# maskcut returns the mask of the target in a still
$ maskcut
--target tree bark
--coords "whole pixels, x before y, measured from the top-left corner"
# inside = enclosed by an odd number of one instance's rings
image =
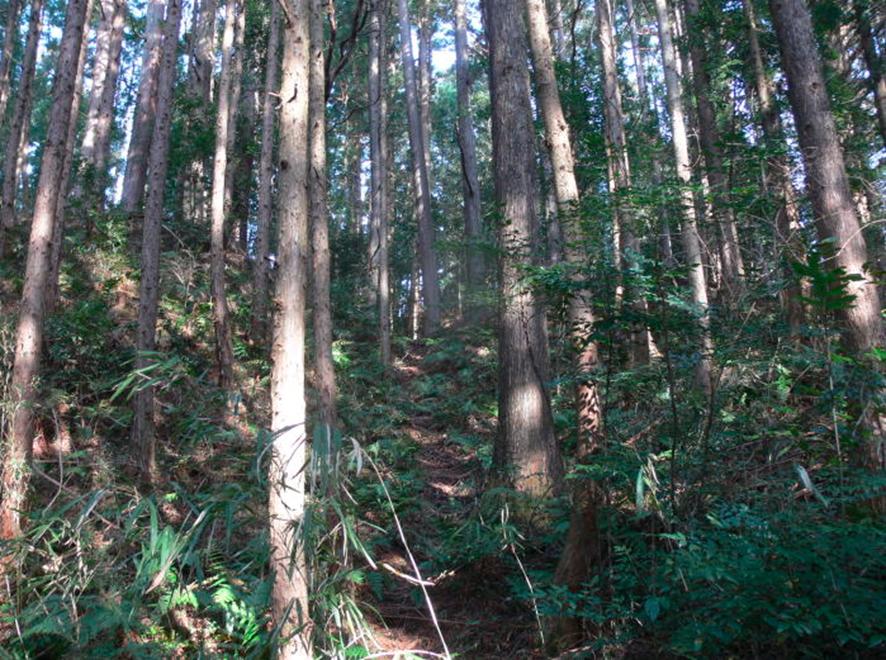
[[[809,11],[804,0],[770,0],[770,8],[788,84],[788,93],[797,128],[800,146],[806,168],[807,186],[815,214],[815,225],[820,240],[832,244],[832,254],[828,255],[830,267],[842,269],[847,276],[859,278],[846,283],[847,293],[854,297],[854,305],[840,311],[844,325],[844,336],[848,347],[860,354],[879,344],[883,338],[879,298],[877,288],[866,273],[867,251],[848,183],[843,156],[825,84]],[[882,464],[882,455],[877,460]]]
[[[312,52],[310,66],[310,170],[309,175],[310,219],[312,234],[314,359],[315,385],[319,395],[318,408],[318,417],[323,433],[330,435],[337,424],[336,413],[336,382],[332,351],[333,335],[330,284],[330,262],[327,191],[325,46],[324,31],[328,0],[311,0],[310,35]]]
[[[617,245],[619,253],[617,257],[630,272],[636,270],[640,244],[636,237],[635,220],[629,204],[625,204],[622,199],[632,188],[631,173],[624,127],[624,115],[617,66],[617,45],[614,32],[612,9],[609,0],[597,0],[596,7],[604,86],[604,116],[607,136],[610,147],[615,209],[620,230]],[[650,343],[646,328],[635,324],[630,333],[629,354],[631,365],[645,364],[649,361]],[[640,317],[647,311],[645,301],[641,296],[631,295],[631,303]]]
[[[562,479],[562,462],[553,429],[549,398],[545,386],[548,377],[549,361],[541,306],[532,291],[522,281],[523,267],[530,263],[538,243],[539,222],[536,213],[535,137],[532,117],[523,6],[510,0],[484,0],[485,24],[490,53],[490,75],[492,107],[493,166],[496,196],[500,214],[500,234],[499,278],[501,290],[499,340],[499,425],[493,455],[493,467],[519,491],[537,496],[544,496],[558,490]]]
[[[127,214],[137,213],[143,198],[145,185],[147,162],[155,115],[157,80],[165,5],[162,0],[149,0],[146,12],[145,42],[144,46],[141,75],[128,150],[122,197],[122,207]],[[134,231],[138,234],[138,227],[133,227]]]
[[[307,660],[311,657],[310,622],[307,568],[303,543],[297,538],[305,510],[306,462],[305,357],[305,299],[309,212],[308,181],[309,145],[309,73],[311,53],[309,29],[310,8],[308,0],[284,0],[286,9],[282,71],[279,190],[279,264],[275,297],[276,309],[271,373],[272,445],[269,469],[270,563],[274,578],[271,601],[273,623],[281,630],[278,657]]]
[[[373,0],[370,11],[369,56],[369,75],[368,79],[369,103],[371,179],[370,183],[371,213],[371,231],[376,233],[377,253],[376,265],[377,279],[373,284],[377,297],[380,359],[383,366],[389,366],[391,357],[391,336],[388,237],[388,215],[387,200],[388,172],[386,80],[387,70],[386,45],[386,3],[382,0]]]
[[[189,89],[194,96],[202,100],[207,105],[211,102],[215,45],[215,35],[217,15],[217,0],[201,0],[194,13],[195,17],[192,35],[192,46],[189,61],[188,73]]]
[[[236,0],[227,0],[222,47],[222,65],[218,92],[211,204],[211,251],[210,255],[211,287],[219,384],[223,390],[230,390],[234,381],[233,369],[234,359],[229,314],[225,289],[225,247],[224,243],[226,175],[228,166],[228,136],[231,126],[231,99],[233,68],[233,49],[237,7]]]
[[[692,64],[692,76],[698,116],[699,137],[712,194],[712,203],[720,233],[721,258],[724,280],[728,291],[734,295],[740,294],[744,284],[744,266],[740,248],[734,213],[729,194],[729,184],[723,162],[723,154],[714,106],[711,100],[711,83],[708,67],[706,47],[707,30],[700,23],[698,0],[685,0],[686,17],[689,29],[690,53]]]
[[[66,216],[69,186],[72,167],[84,80],[83,81],[87,55],[88,38],[84,38],[79,54],[74,86],[74,93],[71,104],[62,170],[59,185],[50,255],[49,273],[44,300],[44,314],[48,315],[54,313],[59,297],[59,280],[64,242],[63,234]],[[88,0],[87,17],[92,14],[93,0]],[[84,28],[84,37],[87,36],[88,28]]]
[[[773,84],[766,70],[759,40],[753,0],[743,0],[744,11],[748,22],[748,33],[750,53],[754,75],[754,84],[760,115],[760,120],[768,150],[774,154],[767,159],[767,176],[776,189],[780,200],[775,223],[779,254],[782,261],[782,273],[788,285],[781,296],[782,307],[785,311],[792,335],[797,335],[805,321],[805,306],[802,301],[803,289],[791,266],[791,261],[805,261],[805,248],[800,231],[800,219],[796,193],[791,176],[791,166],[787,156],[784,152],[785,140],[779,112],[774,100]]]
[[[574,171],[574,163],[569,130],[562,107],[554,67],[554,61],[544,0],[526,0],[529,34],[535,77],[537,97],[545,127],[545,137],[550,156],[560,225],[564,240],[564,253],[567,264],[575,270],[573,277],[579,277],[578,270],[585,258],[579,246],[581,238],[578,220],[579,193]],[[585,461],[600,444],[603,421],[599,395],[593,376],[598,360],[597,346],[589,337],[594,321],[588,292],[577,290],[569,301],[569,330],[576,361],[577,382],[575,393],[575,404],[578,420],[578,457]],[[593,559],[570,545],[578,542],[596,544],[596,521],[597,499],[595,491],[585,483],[574,489],[573,514],[570,521],[570,532],[555,573],[554,582],[575,590],[589,577]],[[552,624],[554,638],[565,641],[573,636],[580,625],[575,619],[558,619]]]
[[[115,102],[126,16],[126,0],[104,0],[102,4],[103,18],[98,41],[103,50],[96,53],[96,63],[93,70],[94,87],[91,92],[90,102],[84,136],[81,148],[81,158],[90,171],[93,179],[91,192],[96,210],[101,210],[104,203],[104,193],[107,183],[106,165],[109,157],[110,141],[114,118]]]
[[[659,41],[662,57],[671,127],[672,146],[674,151],[677,178],[680,186],[680,204],[683,224],[681,234],[684,256],[689,269],[689,279],[693,302],[698,309],[701,334],[698,360],[696,364],[696,383],[705,390],[711,388],[711,356],[713,352],[713,344],[710,332],[710,324],[706,278],[702,263],[701,244],[697,226],[694,195],[691,188],[692,176],[683,99],[683,87],[677,68],[677,59],[672,37],[673,31],[666,0],[654,0],[659,30]]]
[[[278,59],[280,35],[279,3],[275,1],[271,3],[270,29],[268,40],[262,118],[262,136],[260,152],[258,199],[258,210],[255,242],[254,285],[252,321],[252,335],[254,341],[260,341],[266,336],[268,287],[268,264],[270,241],[270,226],[273,208],[272,189],[275,166],[273,158],[274,152],[275,124],[279,71],[279,63]]]
[[[437,269],[437,257],[434,245],[434,227],[430,203],[430,188],[429,175],[425,158],[425,143],[422,126],[420,105],[418,96],[409,17],[408,0],[398,0],[401,48],[401,56],[404,73],[410,145],[413,163],[416,212],[418,220],[418,239],[422,278],[422,289],[424,308],[424,329],[426,334],[433,334],[439,328],[441,316],[439,283]]]
[[[0,505],[0,538],[9,539],[21,533],[21,512],[26,502],[33,445],[33,419],[37,395],[36,380],[39,375],[44,327],[44,300],[49,270],[49,262],[54,220],[65,153],[65,148],[81,43],[84,37],[88,0],[68,0],[53,89],[53,96],[33,216],[17,331],[13,372],[9,390],[13,412],[2,464],[2,501]]]
[[[25,127],[30,120],[31,98],[41,27],[41,20],[44,0],[32,0],[31,5],[28,31],[19,84],[14,101],[13,113],[10,121],[3,168],[2,200],[0,198],[0,257],[4,256],[6,249],[5,234],[15,224],[15,203],[17,184],[18,153]]]
[[[19,37],[18,29],[22,0],[9,0],[6,9],[6,18],[3,47],[0,51],[0,119],[5,118],[8,101],[10,97],[10,75],[12,67],[12,59],[15,47]]]
[[[141,261],[141,276],[139,288],[138,323],[136,337],[136,369],[144,369],[154,361],[154,357],[159,294],[159,263],[162,221],[164,213],[164,197],[169,160],[169,139],[172,121],[173,93],[176,76],[176,56],[182,9],[182,0],[169,0],[158,76],[156,114],[148,166],[148,183],[143,230]],[[156,474],[156,442],[154,430],[154,387],[146,387],[136,392],[133,403],[133,420],[130,435],[135,461],[143,478],[151,482]]]
[[[233,216],[234,202],[234,187],[240,162],[241,155],[236,148],[238,141],[238,120],[241,109],[241,104],[243,85],[243,76],[246,2],[238,1],[233,46],[231,58],[231,81],[228,110],[227,146],[226,148],[227,160],[225,172],[224,197],[225,240],[224,244],[226,249],[232,246],[236,237],[236,227],[237,219]]]
[[[482,224],[479,180],[477,162],[475,133],[471,114],[470,95],[471,84],[469,64],[465,0],[454,0],[455,41],[458,115],[458,141],[461,159],[464,228],[466,247],[466,279],[468,319],[475,322],[482,311],[482,303],[478,299],[485,276],[484,256],[480,245],[482,238]]]
[[[877,115],[880,135],[885,147],[886,145],[886,70],[884,70],[882,54],[877,53],[876,42],[871,21],[871,9],[868,0],[854,0],[855,20],[863,58],[869,74],[868,81],[872,91]],[[881,41],[881,52],[883,47]]]

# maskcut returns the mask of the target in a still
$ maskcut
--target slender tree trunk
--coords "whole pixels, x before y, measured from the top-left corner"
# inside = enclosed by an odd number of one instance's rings
[[[581,238],[577,217],[579,197],[568,125],[563,112],[554,67],[554,61],[544,0],[526,0],[530,41],[538,101],[545,127],[545,136],[551,159],[560,226],[564,234],[566,262],[577,270],[585,258],[578,244]],[[577,383],[575,394],[575,403],[578,419],[578,457],[585,461],[599,445],[602,428],[602,415],[599,396],[592,374],[598,363],[597,345],[589,337],[594,321],[591,305],[586,291],[576,291],[569,302],[570,336],[576,356]],[[583,484],[574,491],[574,507],[567,541],[555,574],[555,582],[576,590],[588,577],[597,553],[593,550],[599,543],[596,533],[597,492]],[[557,620],[554,625],[554,636],[565,640],[574,635],[579,625],[576,620]]]
[[[624,262],[630,272],[638,267],[637,257],[640,247],[636,235],[635,221],[629,205],[623,202],[622,197],[631,191],[632,183],[624,126],[624,115],[617,66],[617,51],[610,0],[597,0],[596,9],[601,56],[603,67],[604,99],[604,112],[606,131],[610,148],[616,213],[620,230],[619,253],[616,258]],[[646,364],[649,359],[649,341],[645,327],[632,327],[630,335],[629,357],[632,364]],[[634,294],[631,298],[634,309],[641,317],[646,311],[645,300]]]
[[[148,0],[142,68],[129,145],[123,185],[122,206],[126,213],[133,214],[137,212],[143,199],[148,156],[153,128],[155,113],[157,82],[165,4],[162,0]],[[138,236],[140,227],[134,226],[133,230]]]
[[[434,227],[430,203],[430,188],[429,175],[425,158],[425,143],[422,126],[420,105],[418,96],[409,17],[408,0],[398,0],[402,64],[404,72],[410,144],[413,164],[416,205],[416,214],[418,218],[418,238],[422,277],[422,290],[424,306],[424,329],[427,334],[433,334],[439,328],[441,316],[439,284],[437,270],[437,257],[434,245]]]
[[[466,282],[469,320],[476,321],[482,309],[478,296],[485,277],[484,257],[480,245],[482,238],[482,224],[479,181],[477,162],[475,133],[471,114],[470,95],[471,83],[469,65],[465,0],[454,0],[455,37],[458,117],[458,141],[461,159],[464,231],[467,246],[466,253]]]
[[[231,62],[231,81],[228,110],[227,144],[226,148],[227,160],[225,172],[224,199],[225,248],[231,247],[236,233],[236,225],[237,219],[233,217],[234,199],[234,188],[241,155],[236,148],[238,140],[238,119],[241,109],[241,103],[243,83],[243,72],[246,2],[237,1],[237,13]]]
[[[278,58],[280,35],[279,3],[274,1],[271,5],[270,31],[268,41],[262,117],[262,134],[259,171],[258,208],[255,243],[254,286],[252,322],[252,335],[254,341],[261,341],[266,335],[268,288],[268,264],[270,241],[270,226],[273,208],[272,189],[275,166],[273,158],[274,152],[275,122],[279,73],[279,63]]]
[[[672,37],[673,31],[666,0],[654,0],[659,28],[659,41],[662,57],[671,127],[672,144],[674,152],[677,176],[680,187],[680,201],[683,224],[681,234],[684,258],[689,268],[689,278],[693,302],[698,309],[701,334],[700,353],[696,368],[696,383],[706,390],[711,387],[711,359],[713,344],[711,337],[706,278],[702,263],[701,244],[697,226],[694,195],[691,188],[692,176],[683,99],[683,87],[677,68],[677,59]]]
[[[386,3],[382,0],[373,0],[370,11],[369,58],[369,77],[368,82],[369,100],[371,180],[371,230],[377,234],[377,281],[374,288],[377,292],[380,352],[381,362],[386,367],[390,365],[391,349],[389,274],[388,254],[387,163],[388,158],[386,134],[387,130],[385,77],[387,73],[386,55],[384,46],[387,42],[386,35]]]
[[[55,310],[59,295],[59,280],[64,242],[63,234],[65,224],[70,178],[73,161],[83,87],[87,55],[87,39],[84,38],[79,54],[69,121],[65,144],[65,150],[54,221],[53,236],[50,251],[50,269],[45,293],[44,308],[44,315],[51,315]],[[87,17],[92,14],[93,0],[88,0]],[[84,27],[84,36],[89,31]]]
[[[555,57],[559,60],[565,60],[567,54],[565,33],[563,17],[563,11],[562,0],[548,0],[549,4],[549,12],[551,20],[551,33],[553,38],[554,52]]]
[[[855,20],[863,58],[869,74],[868,80],[874,99],[881,138],[886,147],[886,70],[884,70],[882,52],[884,44],[880,44],[881,53],[877,52],[876,42],[871,23],[871,7],[868,0],[854,0]]]
[[[216,339],[216,356],[219,372],[219,384],[223,390],[229,390],[234,384],[233,367],[234,361],[230,322],[225,289],[225,254],[224,237],[226,176],[228,165],[228,135],[231,126],[230,117],[232,113],[231,98],[233,67],[233,49],[237,7],[236,0],[227,0],[222,47],[222,65],[218,93],[218,101],[216,121],[211,206],[211,294],[213,306],[213,316]]]
[[[36,381],[39,376],[44,325],[44,301],[49,269],[49,262],[53,228],[63,164],[80,49],[84,34],[88,0],[68,0],[53,90],[53,97],[43,155],[33,217],[16,338],[16,346],[10,390],[12,417],[2,461],[2,501],[0,505],[0,538],[9,539],[21,533],[21,512],[26,502],[33,445],[33,421],[37,395]]]
[[[138,315],[138,326],[136,336],[136,370],[150,366],[154,359],[156,328],[159,294],[159,261],[162,219],[164,214],[164,197],[169,160],[169,139],[172,121],[173,93],[176,76],[176,56],[182,9],[182,0],[169,0],[158,76],[156,114],[149,158],[146,202],[142,244]],[[136,392],[133,404],[133,419],[130,436],[135,461],[144,479],[151,481],[156,474],[156,441],[154,431],[154,387],[145,387]]]
[[[22,0],[9,0],[6,9],[6,18],[3,47],[0,51],[0,121],[5,118],[8,101],[10,97],[10,75],[12,67],[12,59],[15,47],[19,37],[19,22]]]
[[[362,234],[363,206],[362,179],[361,175],[362,163],[362,141],[361,136],[355,128],[347,132],[351,137],[351,147],[348,151],[348,182],[349,222],[352,232],[357,235]]]
[[[336,384],[332,350],[333,334],[330,292],[330,262],[327,193],[325,45],[324,31],[328,0],[311,0],[310,34],[312,51],[310,69],[310,170],[309,174],[310,218],[312,235],[314,360],[316,387],[319,394],[318,419],[325,432],[331,434],[336,424]]]
[[[307,660],[312,657],[307,567],[303,543],[298,537],[305,510],[306,464],[305,353],[305,300],[309,213],[308,179],[309,155],[309,74],[311,53],[309,27],[310,9],[308,0],[284,0],[286,9],[283,38],[279,189],[279,265],[275,297],[276,306],[271,377],[272,432],[273,439],[269,469],[270,563],[274,578],[271,601],[273,622],[280,630],[279,658]]]
[[[714,106],[711,100],[711,85],[707,59],[706,45],[707,31],[700,23],[698,0],[685,0],[686,15],[689,26],[690,53],[692,61],[693,83],[696,100],[700,141],[712,194],[712,202],[720,232],[721,257],[724,279],[728,290],[735,295],[743,289],[744,266],[739,244],[734,212],[731,202]]]
[[[217,5],[217,0],[199,0],[199,7],[194,7],[195,23],[192,35],[192,47],[189,60],[188,77],[190,91],[196,97],[202,99],[204,103],[208,105],[211,99],[213,76],[213,70],[215,59],[215,40]]]
[[[803,289],[790,265],[791,261],[805,261],[805,248],[800,231],[800,220],[796,194],[791,177],[791,165],[784,151],[785,140],[778,109],[775,104],[772,81],[767,73],[759,40],[753,0],[742,0],[748,24],[749,45],[754,75],[754,87],[759,105],[760,119],[768,149],[774,153],[767,161],[768,176],[776,188],[780,201],[775,224],[779,244],[778,249],[783,264],[782,271],[785,280],[789,283],[781,298],[792,334],[798,334],[805,320],[805,307],[802,301]]]
[[[492,465],[520,491],[540,497],[559,489],[562,477],[562,463],[552,424],[550,405],[545,385],[548,377],[549,362],[544,326],[544,314],[532,291],[522,281],[523,267],[532,261],[533,248],[537,247],[539,223],[536,211],[535,137],[531,109],[526,37],[521,5],[511,0],[484,0],[485,24],[490,53],[490,74],[492,105],[493,166],[496,196],[501,216],[499,274],[501,289],[499,343],[499,425]]]
[[[41,27],[43,0],[32,0],[31,5],[28,31],[19,84],[14,99],[13,113],[10,121],[3,168],[2,200],[0,198],[0,258],[5,254],[6,247],[5,234],[15,224],[15,204],[19,147],[26,125],[30,120],[31,98]]]
[[[255,162],[252,147],[255,141],[256,105],[256,91],[253,76],[248,75],[244,78],[245,88],[240,98],[239,134],[234,144],[237,155],[233,179],[231,209],[232,218],[231,223],[232,245],[245,256],[247,254],[250,213],[250,205],[254,180],[253,173]]]
[[[90,169],[94,180],[92,194],[96,208],[101,209],[104,204],[104,194],[107,183],[107,175],[106,168],[110,153],[110,142],[114,119],[115,104],[126,16],[126,0],[104,0],[102,7],[105,14],[103,30],[107,32],[107,52],[101,78],[101,84],[91,92],[90,105],[81,152],[81,158]],[[98,59],[92,78],[99,81]]]

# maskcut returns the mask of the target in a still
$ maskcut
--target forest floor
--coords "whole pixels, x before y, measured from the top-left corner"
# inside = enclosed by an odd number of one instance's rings
[[[461,441],[465,436],[483,438],[485,447],[491,445],[494,420],[475,415],[459,418],[450,416],[440,409],[451,403],[446,397],[469,397],[470,385],[461,389],[452,362],[434,360],[435,354],[425,345],[413,344],[403,358],[395,362],[395,375],[407,414],[397,432],[410,445],[419,488],[415,504],[401,518],[403,535],[376,557],[380,566],[395,579],[387,581],[382,598],[373,603],[378,615],[372,623],[374,636],[384,651],[418,655],[451,653],[458,656],[476,658],[537,657],[529,650],[537,645],[537,625],[528,603],[515,600],[507,582],[512,570],[494,555],[459,561],[459,542],[466,529],[476,523],[484,470],[477,446]],[[472,373],[472,362],[485,354],[483,347],[464,345],[462,372]],[[428,383],[436,378],[450,381],[446,392],[429,392]],[[416,582],[410,554],[421,571],[421,578],[426,584],[426,595]],[[508,553],[509,543],[502,537],[500,552]]]

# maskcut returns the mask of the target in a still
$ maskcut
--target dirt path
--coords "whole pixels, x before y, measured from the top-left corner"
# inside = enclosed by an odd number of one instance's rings
[[[443,638],[451,655],[467,658],[503,658],[532,657],[533,620],[525,605],[512,599],[506,581],[506,566],[494,557],[460,566],[433,566],[433,575],[425,568],[421,577],[427,582],[427,594],[433,606],[439,628],[434,625],[427,602],[419,586],[393,573],[415,576],[406,548],[399,542],[380,555],[379,561],[394,578],[386,586],[383,599],[375,604],[382,619],[374,623],[374,633],[384,652],[428,657],[432,654],[444,654]],[[402,517],[404,536],[416,562],[427,567],[434,551],[447,543],[445,532],[469,523],[483,479],[483,470],[475,451],[453,440],[454,435],[465,431],[468,420],[451,420],[457,425],[441,427],[434,415],[423,413],[411,415],[401,432],[415,443],[414,459],[422,478],[421,500],[412,512]],[[422,353],[408,355],[396,368],[405,397],[420,397],[416,384],[426,374]]]

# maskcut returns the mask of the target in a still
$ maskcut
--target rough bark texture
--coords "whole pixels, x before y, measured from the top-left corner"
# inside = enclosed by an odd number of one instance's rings
[[[742,0],[748,24],[749,47],[754,77],[754,89],[756,93],[762,127],[768,148],[774,154],[767,159],[767,184],[775,187],[780,203],[776,215],[775,226],[783,276],[788,284],[781,297],[781,304],[786,313],[792,334],[798,334],[805,320],[806,314],[802,298],[804,291],[790,264],[793,261],[805,261],[805,248],[800,230],[800,219],[796,193],[791,176],[791,164],[784,150],[785,140],[778,109],[774,101],[773,84],[766,70],[758,34],[754,5],[752,0]]]
[[[422,289],[424,308],[424,329],[427,334],[433,334],[439,328],[441,315],[439,286],[437,268],[437,257],[434,245],[434,227],[430,203],[430,188],[429,175],[424,156],[425,147],[412,46],[408,4],[408,0],[398,0],[401,53],[405,84],[410,146],[413,164],[416,211],[418,222],[418,239],[422,278]]]
[[[698,0],[685,0],[685,7],[689,29],[690,53],[692,62],[693,84],[698,115],[699,137],[711,188],[713,208],[720,231],[720,254],[725,285],[734,296],[742,291],[744,277],[744,268],[735,221],[735,214],[730,202],[729,186],[714,106],[711,100],[711,83],[708,67],[706,48],[707,31],[700,23]]]
[[[268,262],[270,242],[270,226],[273,208],[272,191],[274,171],[274,140],[279,70],[280,13],[278,3],[274,1],[271,5],[270,31],[268,40],[262,116],[262,135],[260,155],[258,194],[258,209],[255,240],[254,285],[254,295],[252,317],[252,336],[254,341],[260,341],[265,337],[267,320],[268,278]]]
[[[369,75],[368,79],[369,101],[371,178],[370,183],[371,217],[370,228],[376,235],[377,252],[376,265],[377,280],[374,282],[379,312],[379,344],[381,363],[386,366],[390,365],[391,347],[388,236],[387,179],[388,171],[386,99],[385,77],[387,72],[386,53],[383,46],[386,42],[386,3],[382,0],[374,0],[371,6],[369,44]]]
[[[307,660],[311,656],[310,629],[307,588],[308,580],[304,548],[298,536],[305,510],[306,464],[305,355],[305,299],[309,212],[308,182],[309,144],[309,107],[308,102],[310,49],[308,0],[283,0],[286,6],[281,91],[279,198],[279,264],[275,297],[276,309],[272,353],[271,392],[273,442],[269,467],[270,563],[274,578],[271,600],[273,623],[282,630],[278,658]]]
[[[33,444],[33,419],[37,395],[36,380],[39,376],[44,325],[44,296],[47,282],[54,220],[61,178],[81,43],[83,39],[89,0],[69,0],[53,88],[53,98],[35,202],[18,324],[12,377],[9,389],[12,417],[2,463],[2,503],[0,507],[0,538],[12,538],[21,532],[21,511],[25,506]]]
[[[12,67],[12,58],[15,46],[19,38],[18,27],[22,3],[21,0],[9,0],[6,9],[6,18],[3,47],[0,51],[0,118],[5,117],[8,101],[10,97],[10,75]]]
[[[579,245],[581,238],[577,220],[579,198],[569,130],[562,107],[554,67],[554,61],[544,0],[526,0],[529,31],[537,94],[544,124],[546,141],[550,155],[558,214],[565,244],[565,259],[572,268],[579,268],[584,258]],[[570,334],[576,358],[577,384],[575,394],[575,404],[578,420],[578,454],[581,459],[587,459],[592,451],[599,446],[602,421],[599,394],[592,373],[598,362],[597,346],[589,337],[594,320],[587,292],[577,290],[570,300],[569,309]],[[573,513],[570,522],[570,532],[555,574],[555,582],[575,590],[590,577],[591,563],[583,556],[586,546],[574,547],[575,542],[596,544],[596,521],[597,499],[591,489],[584,484],[574,490]],[[575,635],[581,624],[575,619],[560,619],[552,623],[552,637],[565,642]]]
[[[146,23],[142,68],[128,151],[122,197],[122,207],[126,212],[132,214],[138,211],[144,192],[148,155],[153,128],[155,114],[157,81],[165,4],[162,0],[150,0],[146,10]],[[132,228],[137,231],[137,227]]]
[[[882,328],[877,290],[863,269],[867,259],[867,251],[849,188],[842,152],[825,85],[809,12],[804,0],[770,0],[770,8],[780,47],[783,66],[787,77],[789,97],[797,128],[800,145],[806,167],[808,191],[815,211],[817,232],[821,241],[832,241],[834,249],[831,265],[861,279],[847,283],[848,292],[855,297],[855,304],[842,312],[848,345],[862,352],[882,342]]]
[[[325,433],[331,433],[336,424],[336,384],[332,350],[333,335],[330,284],[330,260],[327,193],[325,40],[324,29],[328,0],[311,0],[310,34],[311,42],[310,87],[310,170],[309,175],[310,217],[312,237],[313,295],[314,363],[315,386],[318,393],[318,420]]]
[[[484,4],[487,39],[490,49],[490,75],[492,102],[493,165],[496,199],[499,209],[500,244],[499,273],[501,292],[499,340],[499,427],[494,447],[493,466],[519,490],[539,497],[558,490],[562,475],[561,457],[554,433],[546,383],[549,365],[542,310],[532,291],[522,283],[522,267],[532,261],[532,255],[538,244],[539,223],[536,212],[535,138],[531,110],[526,36],[521,4],[508,0],[486,0]]]
[[[234,216],[234,188],[242,154],[236,148],[242,137],[238,134],[244,127],[239,125],[239,118],[242,111],[241,103],[243,88],[245,23],[247,3],[240,0],[236,2],[237,8],[233,48],[231,54],[230,89],[228,105],[228,123],[226,153],[227,159],[225,171],[224,196],[224,245],[226,250],[235,244],[237,220]]]
[[[468,319],[475,321],[482,310],[482,303],[478,298],[485,276],[484,256],[480,245],[482,238],[482,224],[479,181],[477,162],[475,133],[471,113],[470,95],[471,83],[470,79],[465,0],[454,0],[455,41],[458,115],[458,141],[461,158],[464,230],[466,245],[466,257],[465,261]]]
[[[66,217],[68,194],[76,137],[83,88],[88,46],[87,39],[84,39],[80,49],[71,105],[62,171],[59,183],[59,193],[57,198],[50,258],[49,272],[44,299],[44,314],[48,315],[54,313],[59,295],[59,278],[64,244],[63,235]],[[88,0],[87,17],[91,16],[93,0]]]
[[[682,221],[681,238],[685,260],[689,268],[689,280],[693,301],[700,315],[701,339],[696,370],[696,381],[699,386],[707,390],[711,385],[711,356],[713,349],[709,324],[707,285],[702,262],[701,246],[696,219],[695,202],[691,187],[692,173],[683,102],[683,87],[677,68],[677,59],[672,36],[673,32],[668,10],[667,0],[654,0],[658,22],[660,47],[667,90],[667,103],[670,117],[672,145],[674,152],[677,177],[680,187],[680,198]]]
[[[107,181],[106,165],[109,157],[111,131],[113,127],[116,94],[123,40],[123,34],[126,21],[126,0],[102,0],[102,17],[97,47],[101,46],[101,51],[97,51],[93,74],[94,85],[91,94],[84,136],[81,148],[81,159],[90,171],[92,179],[92,195],[97,205],[103,205],[103,196]]]
[[[141,259],[141,277],[139,289],[138,324],[136,336],[136,369],[144,369],[153,362],[159,294],[159,262],[161,231],[164,208],[164,196],[169,160],[169,141],[172,119],[172,101],[176,70],[176,54],[182,9],[182,0],[169,0],[158,80],[156,114],[149,158],[147,189],[144,218]],[[154,432],[154,392],[151,386],[138,391],[134,396],[131,438],[134,459],[144,479],[151,480],[156,473],[156,442]]]
[[[848,280],[845,286],[848,294],[854,297],[853,305],[840,311],[844,327],[844,340],[849,349],[859,355],[882,343],[883,337],[880,302],[877,287],[865,271],[867,250],[849,187],[840,143],[830,105],[814,34],[809,10],[804,0],[770,0],[769,5],[780,48],[782,63],[788,83],[788,92],[806,170],[807,188],[814,209],[816,230],[821,241],[830,243],[829,265],[856,279]],[[881,430],[872,434],[874,438],[860,446],[861,462],[873,469],[883,469],[885,464],[883,435]]]
[[[6,248],[5,234],[15,221],[15,203],[19,160],[18,155],[22,137],[30,120],[31,98],[41,26],[41,19],[44,0],[33,0],[31,4],[28,30],[19,83],[14,100],[13,113],[10,121],[3,168],[2,198],[0,198],[0,256],[4,255]]]
[[[233,387],[233,348],[225,288],[225,248],[224,244],[226,176],[228,165],[228,136],[231,126],[230,116],[232,112],[231,99],[233,64],[232,60],[237,7],[236,0],[227,0],[222,47],[222,66],[218,92],[211,202],[211,246],[210,250],[211,288],[219,384],[225,391]]]

